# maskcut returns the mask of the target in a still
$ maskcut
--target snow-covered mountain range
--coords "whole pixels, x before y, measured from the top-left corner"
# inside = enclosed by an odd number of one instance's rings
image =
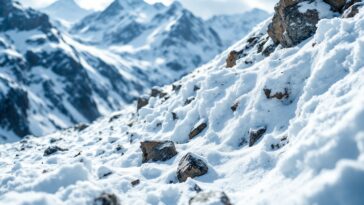
[[[229,46],[227,42],[223,43],[218,33],[205,22],[182,7],[179,3],[175,3],[168,7],[161,4],[149,5],[142,0],[124,1],[115,1],[103,11],[94,13],[74,25],[71,32],[73,36],[53,25],[48,16],[32,9],[23,8],[20,4],[10,0],[1,0],[0,40],[1,44],[0,56],[1,64],[0,71],[2,90],[0,98],[1,105],[0,130],[1,140],[9,141],[18,139],[29,134],[39,136],[80,123],[89,123],[101,116],[117,110],[131,103],[147,89],[173,82],[200,65],[208,61],[225,48]],[[69,7],[64,5],[79,7],[72,1],[65,1],[61,0],[50,6],[56,9],[58,13],[69,17],[66,12]],[[255,11],[258,16],[241,29],[242,35],[256,23],[262,20],[266,15],[260,11]],[[230,37],[231,41],[236,40],[238,35]],[[238,18],[235,24],[240,23]]]
[[[158,204],[179,205],[246,204],[361,205],[364,199],[364,99],[363,95],[364,81],[364,4],[357,1],[344,1],[338,5],[336,1],[306,0],[296,1],[280,0],[276,7],[274,16],[258,26],[247,36],[209,62],[173,84],[154,91],[136,108],[129,108],[102,118],[89,126],[77,127],[40,138],[28,137],[16,143],[0,145],[0,204],[73,204]]]
[[[119,58],[113,58],[113,54],[80,44],[58,30],[50,22],[48,16],[31,9],[25,9],[19,4],[10,0],[1,0],[0,25],[0,85],[1,90],[0,95],[0,115],[1,135],[2,139],[14,140],[18,136],[22,137],[29,134],[40,135],[77,124],[90,122],[105,114],[120,108],[127,103],[131,103],[145,88],[151,86],[150,82],[144,79],[137,68],[132,68],[129,62],[125,62]]]

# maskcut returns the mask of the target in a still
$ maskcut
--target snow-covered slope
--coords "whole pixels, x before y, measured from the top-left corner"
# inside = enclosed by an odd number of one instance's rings
[[[124,105],[132,102],[136,96],[140,95],[144,88],[151,86],[151,82],[143,75],[143,71],[134,67],[139,64],[134,64],[110,53],[96,48],[80,44],[68,36],[63,34],[50,23],[48,16],[31,9],[25,9],[19,4],[10,0],[0,0],[1,5],[0,12],[0,118],[0,141],[7,140],[15,140],[28,134],[42,135],[83,122],[84,123],[93,121],[103,114],[109,113],[120,108]]]
[[[133,110],[124,110],[109,117],[104,118],[84,129],[71,129],[41,138],[28,138],[18,143],[0,145],[0,203],[7,204],[41,203],[46,204],[91,204],[104,201],[116,201],[116,196],[122,204],[297,204],[342,204],[361,205],[364,199],[364,99],[363,95],[364,81],[364,13],[362,9],[356,17],[344,19],[339,17],[320,20],[316,34],[293,48],[278,47],[268,58],[261,54],[261,45],[255,40],[267,31],[268,21],[256,28],[254,32],[230,49],[176,83],[163,89],[167,95],[150,98],[148,104],[137,112]],[[165,161],[142,163],[144,156],[139,143],[147,140],[170,140],[174,142],[178,154]],[[191,164],[189,170],[197,173],[196,166],[206,163],[208,171],[202,176],[182,182],[178,182],[177,168],[186,164],[178,162],[189,152],[202,161]],[[233,68],[226,68],[225,59],[231,49],[246,51]],[[163,151],[166,147],[159,147],[156,151]]]
[[[241,14],[227,15],[218,15],[214,16],[207,20],[207,24],[216,31],[223,42],[224,45],[229,46],[246,36],[252,29],[258,24],[269,17],[269,14],[263,10],[257,9],[252,10]]]
[[[41,9],[41,11],[47,14],[53,18],[62,22],[66,24],[67,25],[74,23],[80,20],[94,11],[90,10],[87,10],[82,8],[73,0],[57,0],[57,1],[45,8]]]

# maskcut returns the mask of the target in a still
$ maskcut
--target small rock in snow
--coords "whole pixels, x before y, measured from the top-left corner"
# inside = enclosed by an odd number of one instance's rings
[[[120,205],[120,203],[116,195],[114,194],[107,194],[105,193],[103,194],[97,198],[96,199],[95,198],[94,205]]]
[[[156,88],[153,88],[151,91],[151,92],[150,96],[153,97],[157,97],[162,98],[166,96],[168,94],[166,93],[165,93],[160,90]]]
[[[176,92],[177,92],[181,89],[182,85],[178,84],[179,85],[174,85],[173,83],[172,88],[172,90]]]
[[[144,141],[143,143],[142,141],[140,147],[143,153],[143,157],[142,162],[145,163],[149,161],[149,160],[156,161],[165,161],[170,159],[174,157],[177,153],[174,143],[171,141]]]
[[[83,124],[79,124],[75,126],[74,129],[74,130],[78,131],[82,131],[88,127],[90,125]]]
[[[98,178],[101,179],[106,177],[112,174],[113,174],[112,170],[109,168],[105,166],[100,166],[97,171]]]
[[[226,66],[227,68],[231,68],[235,66],[236,64],[237,59],[238,61],[238,52],[233,50],[233,51],[230,52],[226,60]]]
[[[131,182],[132,186],[136,186],[136,185],[140,184],[140,180],[138,179],[135,180]]]
[[[185,105],[187,105],[190,104],[194,99],[195,101],[195,97],[191,97],[187,99],[186,100],[184,104]]]
[[[208,167],[204,161],[198,158],[198,157],[191,153],[187,153],[180,161],[178,165],[177,172],[177,177],[179,181],[179,182],[183,182],[187,180],[188,178],[192,178],[204,175],[208,172]]]
[[[177,120],[178,118],[177,114],[174,112],[172,112],[172,114],[173,120]]]
[[[231,109],[234,113],[236,111],[239,105],[239,102],[236,102],[232,107],[231,105]]]
[[[253,146],[259,139],[263,136],[267,129],[266,127],[261,127],[257,129],[250,129],[249,134],[249,147]]]
[[[195,128],[189,133],[189,139],[192,139],[201,133],[207,126],[207,125],[206,123],[202,123]]]
[[[189,204],[192,205],[214,204],[218,205],[231,205],[230,199],[229,199],[227,195],[223,192],[209,191],[211,192],[202,192],[198,194],[194,197],[190,199]]]
[[[57,146],[51,146],[53,147],[49,147],[44,151],[44,155],[42,156],[48,156],[53,154],[59,151],[67,151],[67,149],[64,149]]]
[[[149,100],[150,99],[143,97],[139,98],[138,97],[137,106],[137,111],[146,106],[147,104],[148,106]]]
[[[286,99],[290,98],[289,97],[289,93],[287,88],[284,89],[284,92],[279,92],[272,94],[272,90],[270,89],[264,88],[266,89],[263,89],[265,95],[268,99],[272,99],[275,98],[279,100]]]

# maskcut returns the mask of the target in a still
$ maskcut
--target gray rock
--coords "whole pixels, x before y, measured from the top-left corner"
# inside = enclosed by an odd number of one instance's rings
[[[151,160],[152,161],[165,161],[170,159],[174,157],[177,153],[174,143],[171,141],[144,141],[143,143],[142,141],[140,147],[143,153],[143,155],[142,162],[145,163]]]
[[[209,204],[220,205],[229,205],[233,204],[230,201],[230,200],[227,195],[223,192],[209,191],[211,192],[201,192],[194,197],[190,199],[189,204],[190,205],[205,205]]]
[[[268,34],[276,44],[280,44],[284,47],[291,47],[296,45],[300,43],[310,37],[315,33],[317,29],[316,25],[319,20],[319,12],[315,9],[308,9],[305,13],[301,13],[298,8],[299,8],[298,4],[302,2],[310,2],[313,0],[280,0],[278,4],[275,7],[275,13],[271,23],[268,27]]]
[[[67,149],[64,149],[57,146],[51,146],[53,147],[48,147],[44,152],[43,156],[47,156],[57,153],[59,151],[67,151]]]
[[[187,153],[180,161],[177,170],[177,177],[179,181],[179,182],[183,182],[187,180],[189,178],[193,178],[204,175],[208,172],[208,167],[204,161],[198,158],[198,157],[191,153]]]

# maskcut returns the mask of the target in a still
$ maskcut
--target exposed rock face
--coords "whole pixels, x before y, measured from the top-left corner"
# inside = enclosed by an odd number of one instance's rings
[[[174,143],[171,141],[144,141],[143,143],[142,141],[140,147],[143,153],[143,157],[142,162],[145,163],[151,160],[152,161],[165,161],[170,159],[174,157],[177,153]]]
[[[250,129],[249,134],[249,147],[253,146],[265,133],[267,129],[266,127],[259,127],[261,128],[254,129]]]
[[[177,171],[177,177],[179,181],[179,182],[183,182],[187,180],[189,177],[192,178],[204,175],[208,172],[208,167],[204,161],[200,159],[192,153],[188,153],[180,160]]]
[[[103,194],[94,200],[94,205],[120,205],[120,204],[119,200],[115,194],[107,194],[105,193]]]
[[[284,47],[291,47],[296,45],[300,43],[313,35],[317,29],[316,25],[319,20],[319,14],[317,10],[313,9],[309,9],[303,13],[299,11],[299,3],[304,2],[312,2],[308,0],[281,0],[275,7],[275,13],[272,22],[268,28],[268,34],[276,44],[280,44]]]
[[[207,204],[226,205],[231,205],[230,199],[228,197],[224,192],[218,192],[213,191],[209,192],[201,192],[194,197],[190,199],[189,204],[190,205],[202,205]]]

